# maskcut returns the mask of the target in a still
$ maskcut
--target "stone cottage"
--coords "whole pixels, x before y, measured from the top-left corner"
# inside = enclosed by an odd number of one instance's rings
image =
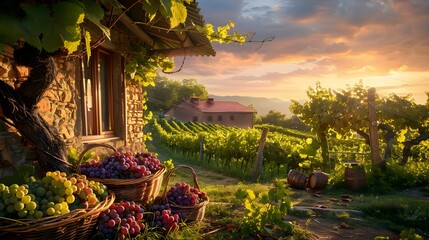
[[[186,99],[164,111],[164,117],[171,118],[185,122],[190,121],[196,121],[215,124],[218,124],[243,128],[253,128],[255,110],[249,107],[247,107],[237,102],[231,101],[215,101],[213,97],[206,100],[200,100],[196,97],[191,97],[190,99]]]
[[[125,74],[124,69],[125,62],[124,55],[132,51],[132,46],[137,44],[153,46],[153,53],[161,53],[167,56],[214,56],[215,52],[209,40],[203,35],[196,32],[186,32],[168,31],[168,22],[164,19],[158,21],[155,27],[136,23],[145,21],[145,17],[141,13],[141,8],[136,7],[132,8],[121,17],[111,32],[111,40],[107,40],[93,50],[89,63],[85,58],[67,57],[56,59],[56,80],[38,104],[38,110],[46,121],[57,129],[68,146],[80,148],[84,145],[90,143],[107,143],[119,149],[123,148],[137,150],[144,148],[142,125],[144,121],[143,96],[143,89],[131,81],[130,77]],[[0,177],[23,162],[36,159],[35,151],[15,129],[8,119],[4,117],[0,106]],[[1,53],[0,66],[0,79],[15,87],[25,81],[29,74],[29,68],[14,65],[13,50],[12,46],[6,46]],[[204,25],[204,22],[196,2],[192,2],[187,8],[188,13],[186,24]],[[84,27],[91,32],[94,42],[101,37],[102,33],[89,23],[85,23]],[[134,1],[119,1],[126,7],[130,6]]]

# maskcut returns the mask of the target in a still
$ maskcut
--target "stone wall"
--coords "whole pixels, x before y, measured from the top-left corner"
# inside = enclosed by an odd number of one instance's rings
[[[131,149],[142,150],[144,149],[143,132],[143,125],[144,121],[143,112],[143,96],[142,87],[130,84],[127,87],[127,97],[126,95],[127,107],[127,140],[126,138],[127,144]]]
[[[77,92],[75,88],[75,69],[73,60],[56,60],[57,73],[56,80],[52,83],[52,87],[46,91],[43,97],[37,105],[39,111],[44,119],[52,126],[58,130],[68,146],[78,145],[78,138],[75,134],[74,129],[76,121],[76,112],[77,110],[74,96]],[[33,148],[20,135],[14,127],[0,120],[0,177],[8,175],[20,165],[26,162],[36,160],[37,157]],[[12,49],[7,49],[0,57],[0,80],[3,81],[16,88],[29,76],[30,68],[19,66],[14,65],[12,57]],[[3,116],[1,109],[0,116]]]
[[[76,63],[73,59],[67,60],[61,59],[56,61],[57,72],[56,79],[37,105],[39,111],[45,120],[52,126],[60,132],[68,147],[74,147],[81,149],[82,145],[79,134],[75,131],[78,117],[76,100],[79,94],[75,84],[76,78]],[[143,125],[144,121],[143,112],[143,95],[142,88],[127,81],[126,94],[126,122],[121,124],[125,125],[126,139],[118,140],[110,144],[121,150],[142,151],[145,147],[143,133]],[[37,160],[37,156],[32,146],[27,143],[14,128],[3,121],[0,121],[0,177],[10,174],[18,166],[25,162]],[[21,83],[27,79],[30,69],[14,65],[10,54],[6,53],[0,56],[0,80],[5,82],[12,86],[17,87]],[[3,116],[2,112],[0,106],[0,116]]]

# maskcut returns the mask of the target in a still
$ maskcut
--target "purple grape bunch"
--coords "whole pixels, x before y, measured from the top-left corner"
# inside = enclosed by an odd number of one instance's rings
[[[131,152],[127,152],[123,153],[119,152],[115,152],[113,155],[104,157],[103,161],[98,161],[94,160],[84,163],[80,165],[80,169],[81,173],[91,178],[112,179],[134,179],[139,178],[153,174],[163,168],[163,164],[156,157],[150,153],[137,153],[135,157]]]
[[[207,198],[205,192],[202,192],[197,188],[192,187],[188,184],[184,182],[179,182],[181,183],[175,183],[169,190],[166,195],[168,200],[173,203],[180,206],[194,206],[202,202]]]
[[[144,231],[145,227],[146,227],[144,221],[143,214],[145,211],[142,205],[139,204],[132,201],[124,201],[126,202],[115,203],[111,205],[108,209],[100,213],[99,217],[98,217],[96,229],[99,237],[99,239],[115,239],[122,240],[127,239],[130,237],[135,237],[139,234]]]
[[[153,204],[151,210],[153,212],[152,221],[152,227],[158,228],[163,230],[167,232],[171,232],[176,231],[179,229],[179,221],[180,219],[178,214],[172,214],[171,208],[170,208],[169,204]]]

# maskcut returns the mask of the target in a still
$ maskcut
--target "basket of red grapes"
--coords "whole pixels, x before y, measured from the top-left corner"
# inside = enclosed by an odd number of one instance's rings
[[[166,182],[163,194],[160,197],[163,201],[170,209],[173,216],[177,214],[180,220],[186,222],[201,221],[204,217],[206,206],[208,204],[209,200],[205,192],[201,191],[198,184],[197,176],[194,169],[192,167],[184,165],[179,165],[167,172]],[[178,169],[184,169],[188,170],[192,173],[193,179],[193,186],[191,186],[185,182],[177,182],[167,191],[171,174]]]
[[[152,201],[159,194],[163,178],[166,168],[155,155],[149,152],[137,152],[135,153],[118,151],[113,147],[107,144],[89,144],[79,156],[79,162],[77,170],[78,173],[86,175],[89,179],[103,183],[107,186],[109,190],[114,192],[118,201],[135,201],[143,204],[147,204]],[[107,155],[101,160],[93,160],[82,163],[84,154],[95,147],[106,147],[113,150],[113,154]]]
[[[141,233],[145,232],[146,226],[144,216],[145,211],[144,207],[140,204],[133,201],[122,201],[113,204],[107,209],[101,212],[97,220],[95,239],[100,239],[107,240],[114,239],[121,240],[128,239],[136,237]]]

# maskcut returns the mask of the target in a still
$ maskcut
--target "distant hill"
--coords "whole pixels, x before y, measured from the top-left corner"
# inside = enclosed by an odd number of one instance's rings
[[[247,96],[223,96],[211,95],[208,97],[213,97],[215,102],[216,100],[221,101],[231,101],[238,102],[246,106],[252,105],[256,110],[258,115],[265,116],[270,110],[274,110],[285,114],[289,117],[292,115],[289,110],[290,102],[274,98],[251,97]]]

